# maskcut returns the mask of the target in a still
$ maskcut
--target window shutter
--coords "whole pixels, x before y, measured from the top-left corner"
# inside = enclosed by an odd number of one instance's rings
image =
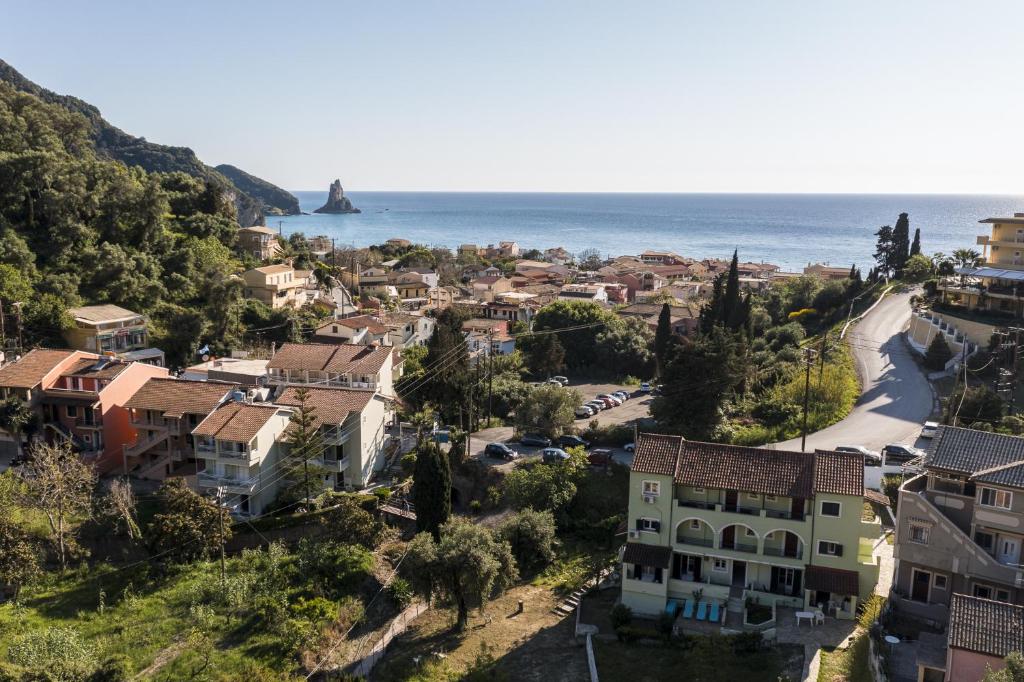
[[[819,541],[818,546],[818,550],[817,550],[819,554],[825,554],[825,549],[826,545],[824,541]]]
[[[661,583],[662,581],[662,577],[663,569],[659,567],[656,567],[654,573],[656,582]]]
[[[654,521],[653,524],[653,530],[660,533],[661,525],[660,521]]]
[[[836,556],[840,556],[840,558],[843,554],[843,546],[840,544],[836,544]]]
[[[635,522],[635,529],[639,531],[640,530],[642,530],[642,519],[638,518]]]

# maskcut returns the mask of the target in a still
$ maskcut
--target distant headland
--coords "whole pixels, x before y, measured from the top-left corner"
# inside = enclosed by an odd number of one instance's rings
[[[360,209],[354,207],[350,199],[344,196],[344,192],[339,179],[336,179],[330,186],[328,199],[325,205],[315,210],[314,213],[327,214],[361,213]]]

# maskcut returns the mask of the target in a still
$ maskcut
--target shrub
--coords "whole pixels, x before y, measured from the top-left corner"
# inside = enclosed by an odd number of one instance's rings
[[[406,476],[410,476],[415,468],[416,456],[416,452],[411,452],[402,456],[400,463],[401,470]]]
[[[945,338],[944,334],[937,333],[929,345],[925,354],[924,363],[927,368],[935,371],[939,371],[945,368],[946,364],[952,357],[952,352]]]
[[[392,492],[390,488],[386,487],[378,487],[373,490],[372,493],[377,499],[380,504],[384,504],[391,498]]]
[[[671,640],[673,632],[675,617],[669,613],[662,611],[659,617],[657,628],[662,637],[666,642]]]
[[[331,542],[317,542],[304,538],[300,541],[297,552],[299,557],[298,565],[299,573],[312,581],[315,586],[325,594],[334,595],[348,592],[357,587],[372,573],[374,565],[374,554],[359,545],[350,545]]]
[[[82,638],[78,631],[68,627],[54,626],[45,629],[29,631],[15,637],[8,648],[8,658],[14,664],[36,672],[45,671],[52,682],[75,682],[88,677],[99,667],[93,647]]]
[[[405,578],[395,576],[387,588],[387,595],[395,604],[400,609],[404,609],[412,602],[413,596],[413,590],[411,585]]]
[[[632,621],[632,609],[621,602],[612,607],[610,614],[610,619],[612,626],[616,631],[621,627],[630,625]]]
[[[524,573],[545,566],[553,561],[555,556],[556,531],[553,514],[549,511],[535,511],[531,509],[524,509],[506,519],[499,528],[499,535],[508,542],[521,572]]]
[[[858,616],[858,624],[865,629],[869,629],[880,618],[886,599],[881,595],[875,594],[860,604],[860,612]]]
[[[640,627],[629,625],[624,625],[614,629],[619,640],[624,643],[632,643],[640,639],[659,639],[659,632],[649,627]]]
[[[731,636],[731,643],[734,653],[741,655],[746,655],[755,653],[761,649],[763,642],[763,637],[761,632],[745,632]]]
[[[472,500],[469,504],[469,509],[472,514],[477,515],[481,514],[482,508],[482,504],[480,500]]]

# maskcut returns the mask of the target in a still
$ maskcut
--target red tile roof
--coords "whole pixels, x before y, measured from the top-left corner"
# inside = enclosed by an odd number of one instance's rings
[[[77,351],[67,350],[32,349],[17,361],[6,365],[0,368],[0,386],[14,388],[33,388],[39,384],[45,376],[63,361],[73,355]]]
[[[212,436],[220,440],[239,442],[249,442],[270,419],[278,412],[279,408],[273,406],[257,405],[234,402],[230,402],[223,405],[204,419],[193,432],[194,435]]]
[[[635,453],[632,470],[640,473],[644,473],[671,476],[675,475],[679,451],[684,441],[680,436],[640,433],[635,446]]]
[[[215,409],[230,391],[237,387],[233,384],[224,382],[195,381],[179,379],[154,377],[147,380],[125,403],[124,407],[129,408],[161,411],[165,416],[177,418],[184,414],[207,415]]]
[[[373,397],[372,392],[357,390],[352,390],[341,388],[307,388],[307,405],[314,408],[314,421],[317,428],[323,425],[334,426],[342,424],[351,413],[360,413]],[[279,404],[297,408],[300,404],[298,393],[301,387],[287,387],[275,401]]]
[[[863,456],[855,453],[845,453],[817,450],[815,454],[815,467],[814,488],[816,492],[844,495],[863,496],[864,492]]]
[[[269,369],[279,369],[325,371],[335,373],[352,373],[373,374],[378,373],[391,356],[392,348],[387,346],[371,346],[348,344],[333,345],[320,344],[284,343],[267,365]]]

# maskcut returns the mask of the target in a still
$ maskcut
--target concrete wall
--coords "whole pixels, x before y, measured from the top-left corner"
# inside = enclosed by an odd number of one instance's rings
[[[947,679],[951,682],[981,682],[984,678],[989,667],[995,672],[1006,667],[1005,661],[1001,658],[959,649],[950,648],[947,655]]]
[[[102,457],[96,462],[101,474],[113,471],[123,466],[124,445],[135,442],[138,432],[131,426],[129,411],[122,406],[152,377],[166,377],[170,374],[166,368],[140,363],[132,363],[108,384],[100,394],[100,409],[103,421],[104,450]]]

